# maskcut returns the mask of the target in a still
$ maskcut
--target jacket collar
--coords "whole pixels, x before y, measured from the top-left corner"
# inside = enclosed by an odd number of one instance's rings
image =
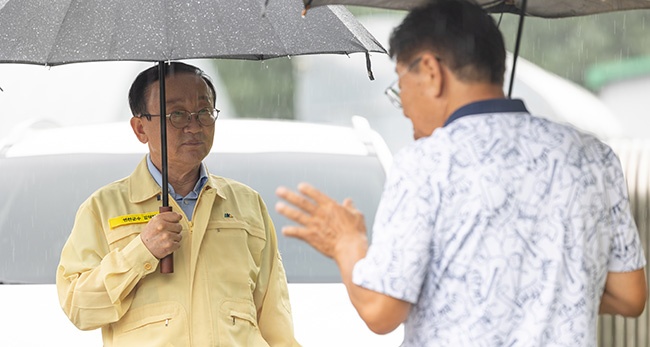
[[[146,155],[138,165],[129,178],[128,186],[130,201],[133,203],[140,203],[158,196],[162,193],[162,189],[151,175],[148,169]],[[223,191],[217,177],[209,174],[208,171],[208,179],[203,189],[215,189],[218,196],[225,200],[227,198]]]

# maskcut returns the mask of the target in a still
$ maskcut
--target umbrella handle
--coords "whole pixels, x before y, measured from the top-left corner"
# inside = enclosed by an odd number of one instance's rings
[[[171,253],[161,259],[160,262],[160,273],[166,274],[174,272],[173,253]],[[159,210],[160,213],[173,211],[171,206],[161,206],[160,205]]]

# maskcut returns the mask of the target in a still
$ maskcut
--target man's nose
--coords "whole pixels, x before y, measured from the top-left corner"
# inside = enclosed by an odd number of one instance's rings
[[[198,114],[191,114],[189,117],[189,122],[185,128],[184,129],[185,131],[195,133],[202,131],[203,126],[199,123],[198,118]]]

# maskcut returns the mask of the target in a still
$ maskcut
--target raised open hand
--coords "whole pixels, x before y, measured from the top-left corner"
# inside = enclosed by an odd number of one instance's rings
[[[293,206],[280,202],[276,203],[276,211],[299,224],[301,226],[284,226],[281,231],[286,236],[298,238],[306,242],[326,256],[337,259],[337,254],[344,252],[345,246],[360,242],[367,243],[365,220],[363,214],[354,207],[351,199],[345,199],[344,204],[339,204],[334,200],[309,184],[302,183],[298,186],[299,194],[284,187],[279,187],[276,191],[276,195],[285,200]]]

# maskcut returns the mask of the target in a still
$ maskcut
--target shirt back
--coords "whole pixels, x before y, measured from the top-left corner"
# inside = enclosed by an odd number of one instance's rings
[[[629,205],[627,189],[618,158],[610,148],[594,137],[579,132],[572,128],[519,112],[464,116],[437,130],[429,137],[417,141],[397,155],[376,216],[373,241],[367,256],[354,267],[354,282],[362,286],[415,304],[405,325],[405,346],[595,346],[599,304],[608,271],[620,272],[637,270],[646,264]]]

